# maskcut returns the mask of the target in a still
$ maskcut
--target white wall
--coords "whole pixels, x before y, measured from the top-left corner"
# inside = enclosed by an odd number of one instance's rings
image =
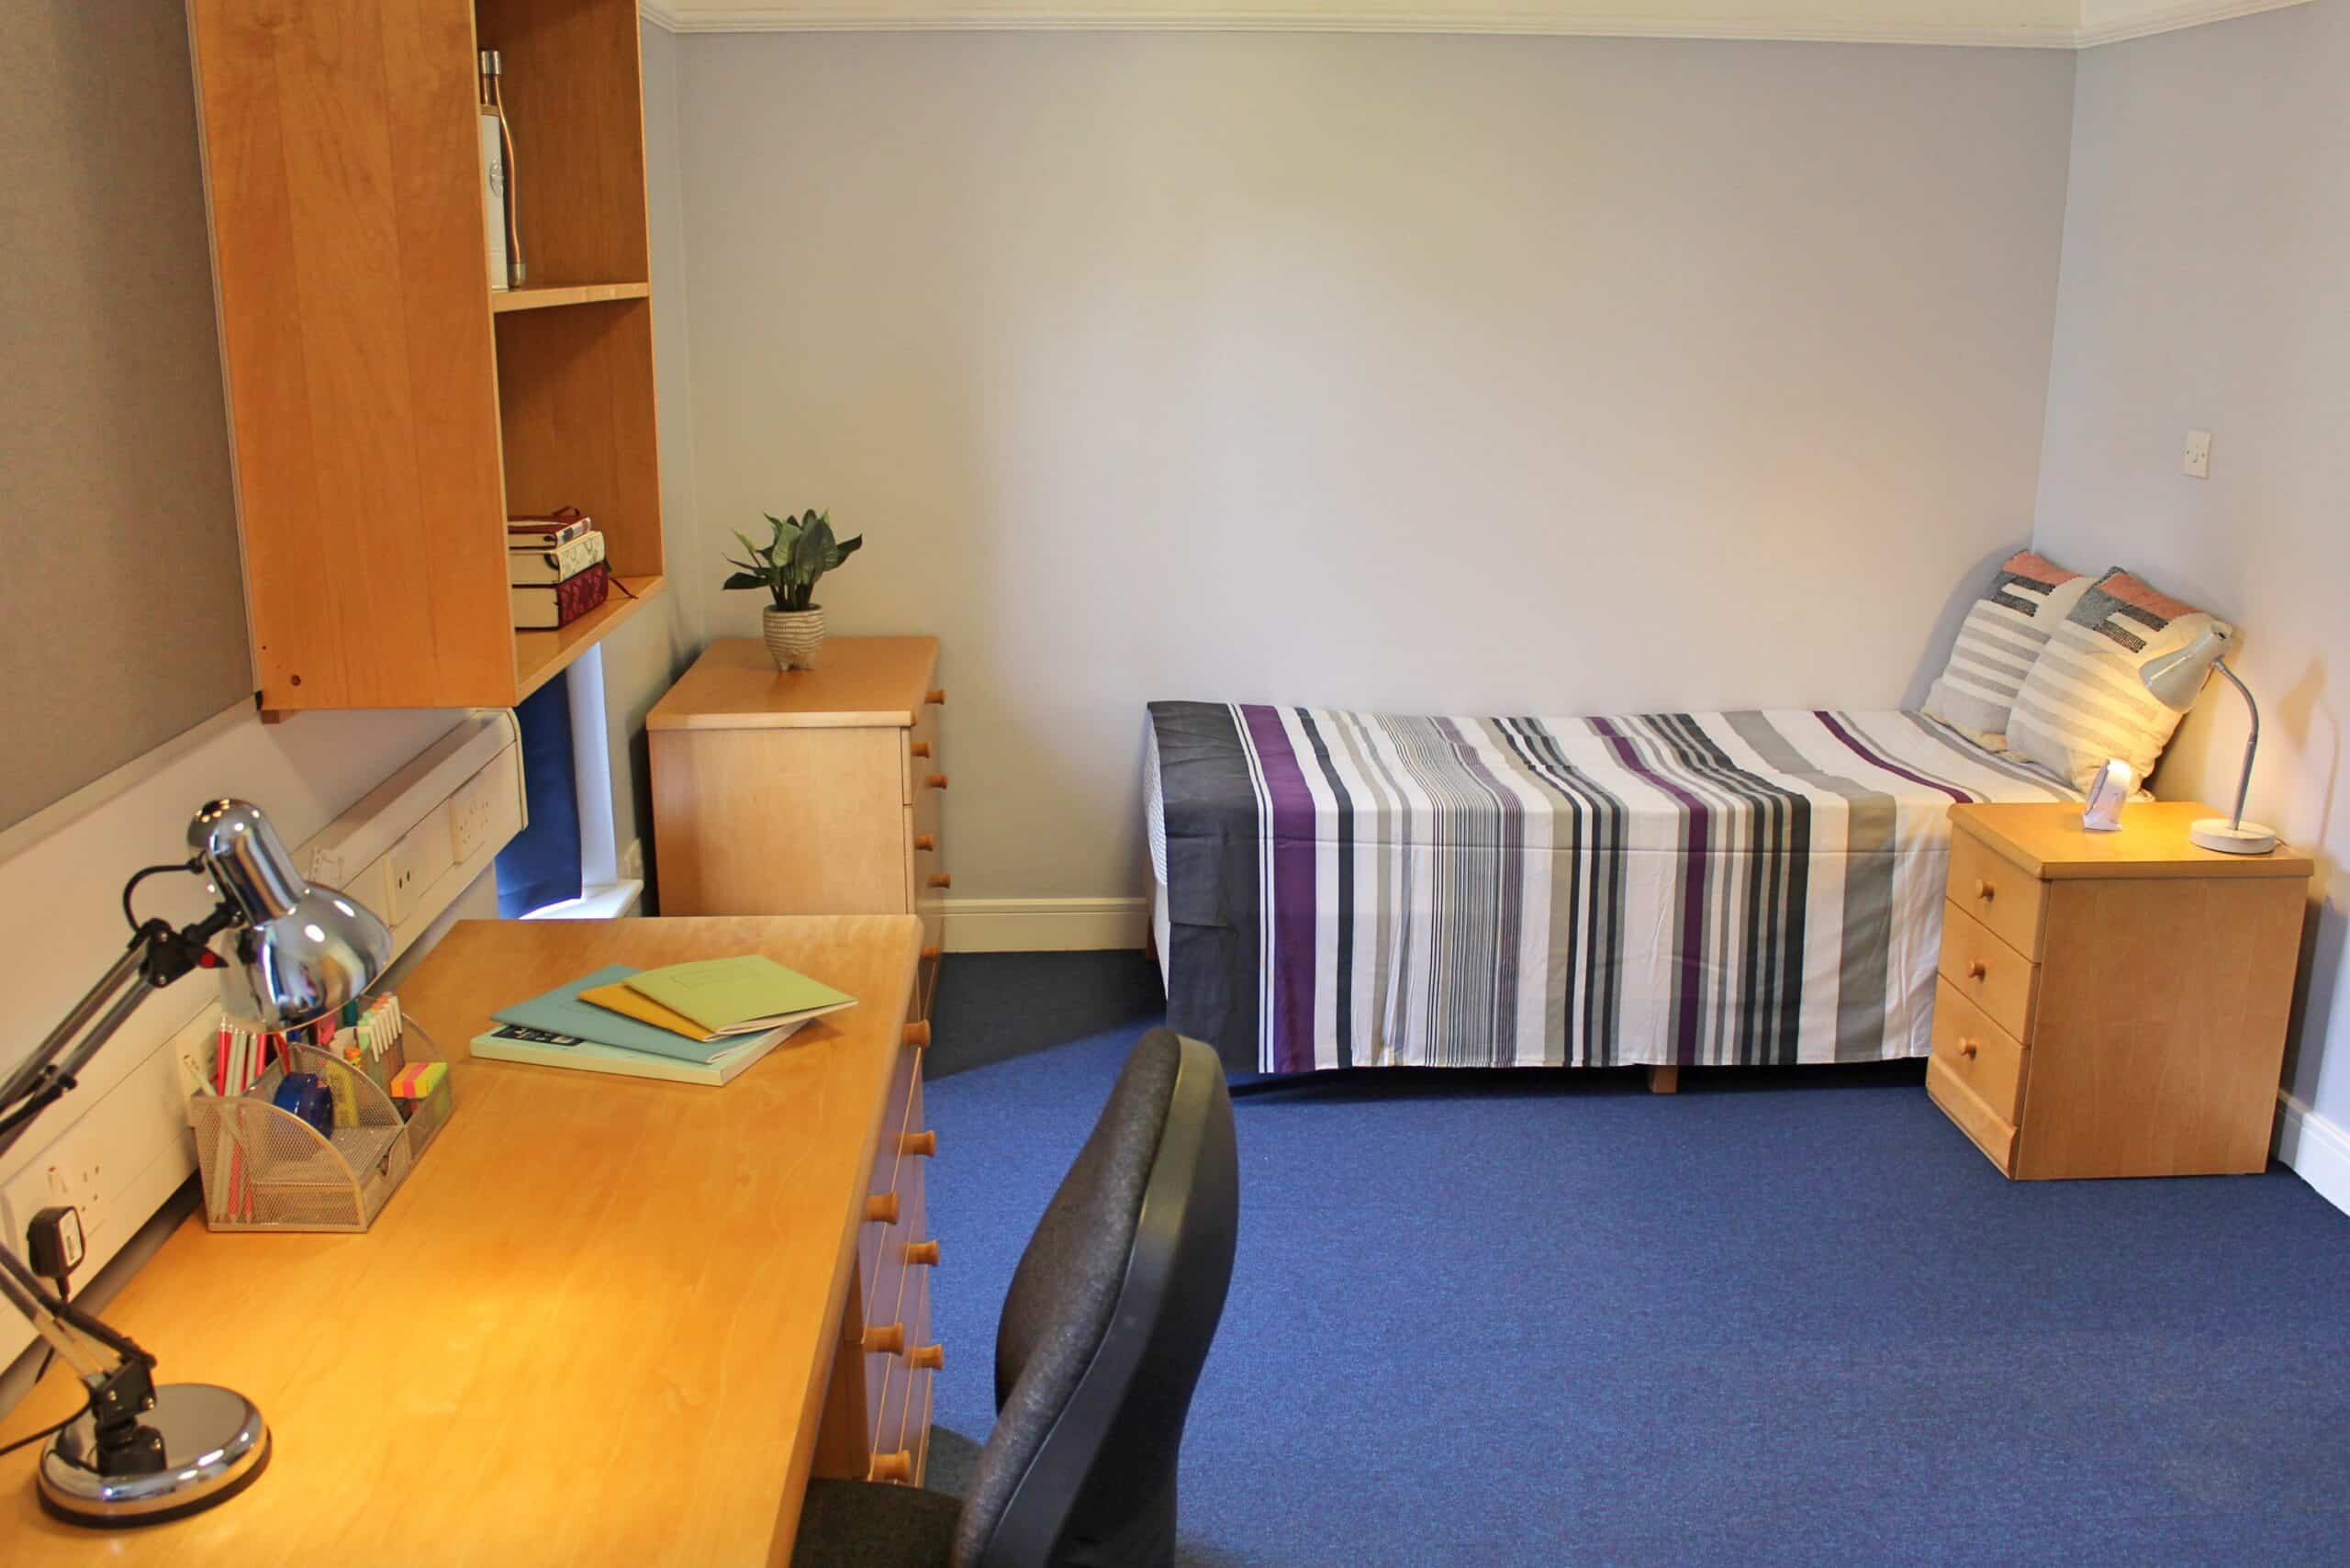
[[[1404,710],[1557,711],[1820,702],[1891,705],[1909,689],[1953,584],[2029,532],[2053,309],[2073,57],[2038,52],[1572,39],[1250,34],[777,35],[678,39],[699,555],[677,566],[717,634],[755,634],[757,596],[715,592],[728,529],[812,503],[868,543],[821,595],[838,630],[936,632],[951,691],[947,833],[958,898],[1103,897],[1141,891],[1140,749],[1147,698],[1260,699]]]
[[[2304,967],[2305,1002],[2288,1088],[2326,1124],[2311,1131],[2288,1115],[2288,1137],[2314,1140],[2296,1167],[2348,1207],[2350,1201],[2350,994],[2342,975],[2350,935],[2350,804],[2342,783],[2350,682],[2350,0],[2318,0],[2316,5],[2094,52],[2080,62],[2057,337],[2050,383],[2039,541],[2053,556],[2089,570],[2126,562],[2165,588],[2240,622],[2245,637],[2236,666],[2264,702],[2265,727],[2252,812],[2321,857],[2322,900]],[[2225,802],[2233,792],[2246,721],[2233,692],[2214,689],[2187,722],[2156,783],[2160,793]],[[2216,432],[2211,479],[2183,477],[2180,448],[2190,427]]]

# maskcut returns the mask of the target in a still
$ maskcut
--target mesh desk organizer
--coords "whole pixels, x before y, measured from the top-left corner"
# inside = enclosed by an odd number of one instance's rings
[[[375,1076],[351,1065],[336,1052],[289,1040],[251,1091],[235,1095],[201,1094],[189,1100],[189,1114],[202,1179],[207,1226],[213,1231],[365,1231],[453,1113],[453,1092],[448,1076],[406,1116]],[[351,1112],[326,1136],[272,1100],[288,1071],[346,1075],[350,1084]],[[418,1032],[439,1058],[437,1044],[409,1017],[402,1028]],[[406,1055],[397,1045],[390,1053],[396,1061]]]

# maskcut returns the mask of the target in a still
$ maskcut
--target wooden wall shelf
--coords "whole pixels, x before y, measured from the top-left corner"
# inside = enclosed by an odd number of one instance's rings
[[[650,285],[645,283],[620,283],[553,286],[491,292],[491,310],[495,314],[523,310],[643,298],[650,297]]]
[[[277,712],[331,708],[509,706],[546,681],[643,602],[622,596],[560,633],[512,629],[503,520],[576,505],[596,519],[616,578],[649,598],[666,573],[655,412],[646,207],[636,0],[406,0],[397,6],[255,0],[193,0],[193,29],[260,707]],[[501,51],[531,288],[490,291],[478,146],[476,49]]]

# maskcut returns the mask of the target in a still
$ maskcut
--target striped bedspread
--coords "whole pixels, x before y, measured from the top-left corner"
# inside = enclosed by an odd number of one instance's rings
[[[1866,1061],[1927,1053],[1953,802],[2079,798],[2068,788],[1914,712],[1754,711],[1576,719],[1395,717],[1292,708],[1159,701],[1151,705],[1150,829],[1173,1027],[1216,1045],[1231,1070],[1288,1072],[1352,1066],[1770,1064]]]

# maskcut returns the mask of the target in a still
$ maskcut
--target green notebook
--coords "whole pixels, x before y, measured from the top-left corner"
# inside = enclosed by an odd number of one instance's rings
[[[495,1022],[588,1040],[597,1044],[654,1054],[705,1065],[743,1042],[736,1039],[702,1043],[578,1000],[580,991],[609,983],[633,979],[637,972],[626,966],[613,966],[593,972],[555,990],[493,1013]]]
[[[733,1030],[752,1025],[777,1025],[855,1004],[854,998],[757,954],[670,965],[629,975],[626,983],[632,990],[713,1032]]]

